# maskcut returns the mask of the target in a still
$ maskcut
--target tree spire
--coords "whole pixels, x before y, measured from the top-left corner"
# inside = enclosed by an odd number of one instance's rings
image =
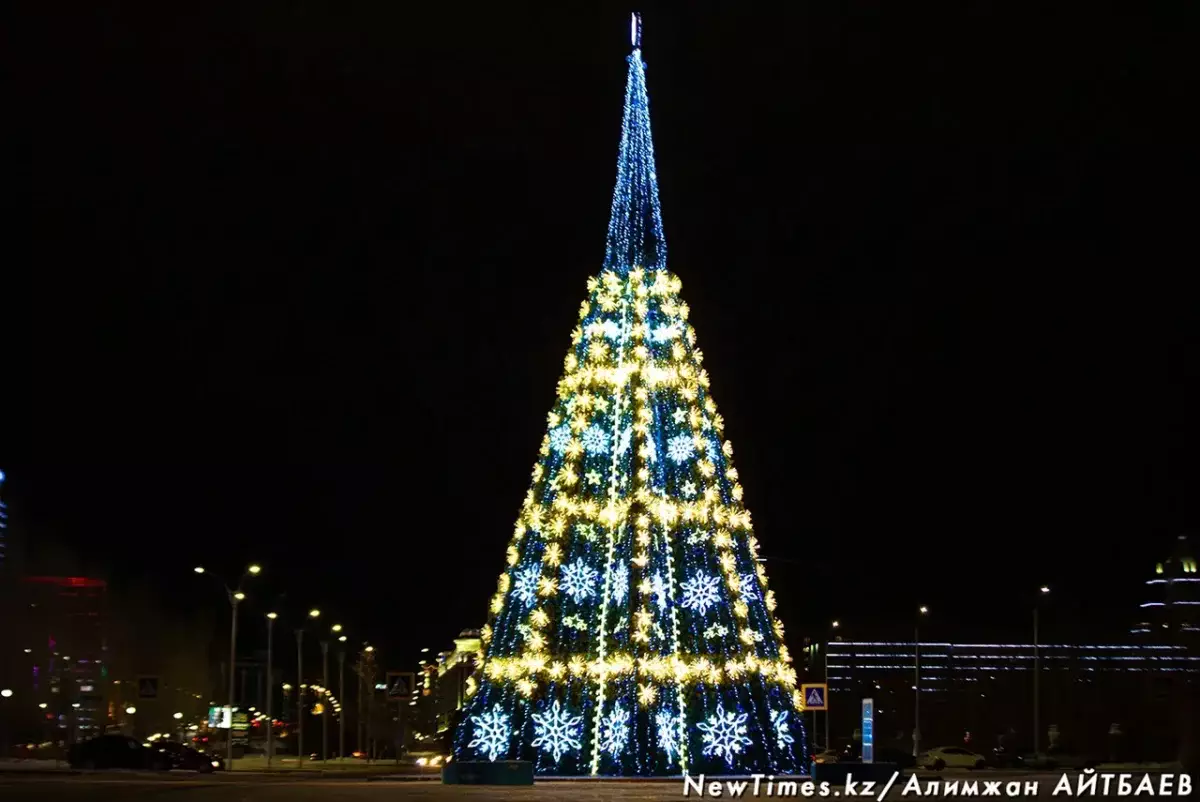
[[[666,269],[666,244],[663,232],[645,78],[645,65],[641,57],[641,38],[642,28],[640,14],[634,13],[631,18],[631,40],[633,50],[627,58],[629,65],[618,159],[618,166],[607,239],[605,267],[623,275],[635,266],[651,269]]]

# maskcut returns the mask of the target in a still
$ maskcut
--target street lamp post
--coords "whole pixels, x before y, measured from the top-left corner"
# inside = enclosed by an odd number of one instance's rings
[[[295,630],[297,645],[297,702],[296,706],[298,750],[298,766],[303,767],[304,756],[304,741],[303,737],[304,731],[304,692],[306,684],[303,677],[303,640],[304,630],[302,626]],[[309,611],[308,618],[315,619],[321,615],[320,610],[314,608]]]
[[[338,739],[338,749],[340,758],[344,761],[345,755],[345,708],[346,704],[344,676],[345,662],[345,651],[344,644],[347,639],[345,635],[341,635],[338,641],[344,645],[339,648],[339,692],[338,696],[340,704],[338,719],[339,728]]]
[[[245,599],[245,594],[241,589],[242,585],[247,578],[261,573],[261,567],[256,564],[250,564],[242,575],[235,589],[231,589],[226,584],[225,589],[231,605],[230,656],[228,698],[228,704],[230,712],[230,727],[227,734],[226,755],[227,769],[232,771],[233,747],[233,727],[232,717],[235,698],[236,664],[237,617],[239,603]],[[203,574],[207,571],[203,566],[198,566],[193,569],[195,574]]]
[[[1035,757],[1039,756],[1040,736],[1040,670],[1039,647],[1039,610],[1041,597],[1049,593],[1051,588],[1044,585],[1039,588],[1039,592],[1035,599],[1033,614],[1033,623],[1034,675],[1033,679],[1034,691],[1033,718],[1034,735],[1033,740],[1033,748]]]
[[[920,644],[919,628],[921,616],[928,614],[928,608],[920,605],[914,628],[914,708],[913,757],[918,757],[920,753],[920,740],[921,736],[920,725]]]
[[[330,712],[330,707],[327,703],[322,713],[322,745],[321,754],[323,766],[327,766],[328,758],[328,724]],[[323,639],[320,643],[323,663],[322,684],[327,698],[328,696],[328,641]]]
[[[825,698],[826,708],[824,716],[825,722],[825,749],[831,749],[830,736],[830,700]],[[824,657],[824,679],[826,686],[826,694],[829,695],[829,645],[827,642]],[[831,629],[836,630],[840,627],[839,621],[835,620],[831,624]]]
[[[267,657],[267,688],[266,709],[268,729],[267,736],[267,766],[270,767],[273,759],[273,697],[274,693],[273,670],[273,626],[278,614],[274,612],[269,612],[267,616],[268,642]]]

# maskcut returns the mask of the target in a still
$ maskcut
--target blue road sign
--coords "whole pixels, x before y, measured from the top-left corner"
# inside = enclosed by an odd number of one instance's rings
[[[805,711],[824,711],[828,709],[827,700],[828,696],[826,684],[823,683],[819,684],[802,684],[801,691]]]

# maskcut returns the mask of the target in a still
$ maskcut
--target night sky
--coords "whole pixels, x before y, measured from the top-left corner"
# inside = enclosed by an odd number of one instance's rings
[[[5,259],[28,279],[29,303],[10,303],[1,454],[14,521],[34,538],[60,538],[119,581],[149,574],[169,606],[222,598],[193,583],[194,562],[230,572],[255,559],[266,569],[255,598],[286,592],[291,605],[317,604],[358,634],[406,654],[483,623],[589,278],[599,270],[613,182],[628,48],[628,7],[596,5],[548,12],[503,3],[402,11],[397,4],[323,5],[295,2],[40,9],[11,39],[17,97],[6,115],[29,221],[27,257]],[[797,4],[785,15],[703,6],[645,7],[644,48],[671,270],[680,276],[791,641],[838,617],[849,635],[909,627],[908,608],[931,605],[930,628],[1025,626],[1028,595],[1043,581],[1056,587],[1049,625],[1063,633],[1101,618],[1117,634],[1127,627],[1153,565],[1197,519],[1196,186],[1196,8],[1176,3],[1108,19],[1094,6],[999,10],[986,4]]]

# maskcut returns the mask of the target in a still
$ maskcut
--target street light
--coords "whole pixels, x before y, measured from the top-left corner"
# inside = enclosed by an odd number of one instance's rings
[[[49,706],[48,705],[47,703],[39,703],[38,705],[39,709],[45,709]]]
[[[183,716],[183,712],[177,712],[173,714],[173,718],[178,721],[178,720],[182,720]]]
[[[825,698],[826,708],[824,713],[825,727],[825,749],[830,749],[830,734],[829,699]],[[826,685],[826,693],[828,696],[829,690],[829,666],[828,662],[829,654],[829,645],[827,640],[824,657],[824,681]],[[831,630],[837,630],[841,624],[837,619],[831,622]]]
[[[306,686],[303,677],[303,638],[304,632],[303,623],[295,629],[297,644],[297,672],[298,679],[297,700],[296,704],[297,716],[298,762],[302,768],[304,757],[304,726],[304,693]],[[322,615],[319,608],[311,608],[306,616],[310,619],[317,619]]]
[[[137,711],[136,707],[130,706],[125,709],[125,713],[129,715],[134,715]]]
[[[331,627],[331,632],[338,633],[342,631],[342,625],[336,624]]]
[[[10,689],[5,688],[5,689],[0,690],[0,697],[9,698],[13,696],[13,691]]]
[[[267,666],[267,755],[267,765],[270,769],[273,755],[273,733],[272,704],[274,692],[273,671],[273,625],[278,616],[274,611],[266,613],[268,633]]]
[[[1034,679],[1034,703],[1033,716],[1034,736],[1033,743],[1035,757],[1039,755],[1040,737],[1040,677],[1039,632],[1039,604],[1041,597],[1050,594],[1050,589],[1046,584],[1039,587],[1039,592],[1034,598],[1033,621]]]
[[[230,663],[229,668],[229,701],[228,705],[231,713],[234,705],[236,674],[236,654],[237,620],[238,604],[247,597],[241,588],[243,582],[249,577],[258,575],[263,571],[259,564],[250,564],[239,579],[236,587],[230,588],[226,583],[225,588],[231,607]],[[232,723],[227,735],[227,769],[232,770],[233,738]],[[192,570],[197,574],[206,574],[206,569],[202,566],[197,566]]]
[[[920,689],[920,642],[919,629],[921,616],[928,614],[928,606],[920,605],[914,627],[914,712],[913,751],[914,758],[919,756],[920,752],[919,748],[921,735],[919,715]]]

